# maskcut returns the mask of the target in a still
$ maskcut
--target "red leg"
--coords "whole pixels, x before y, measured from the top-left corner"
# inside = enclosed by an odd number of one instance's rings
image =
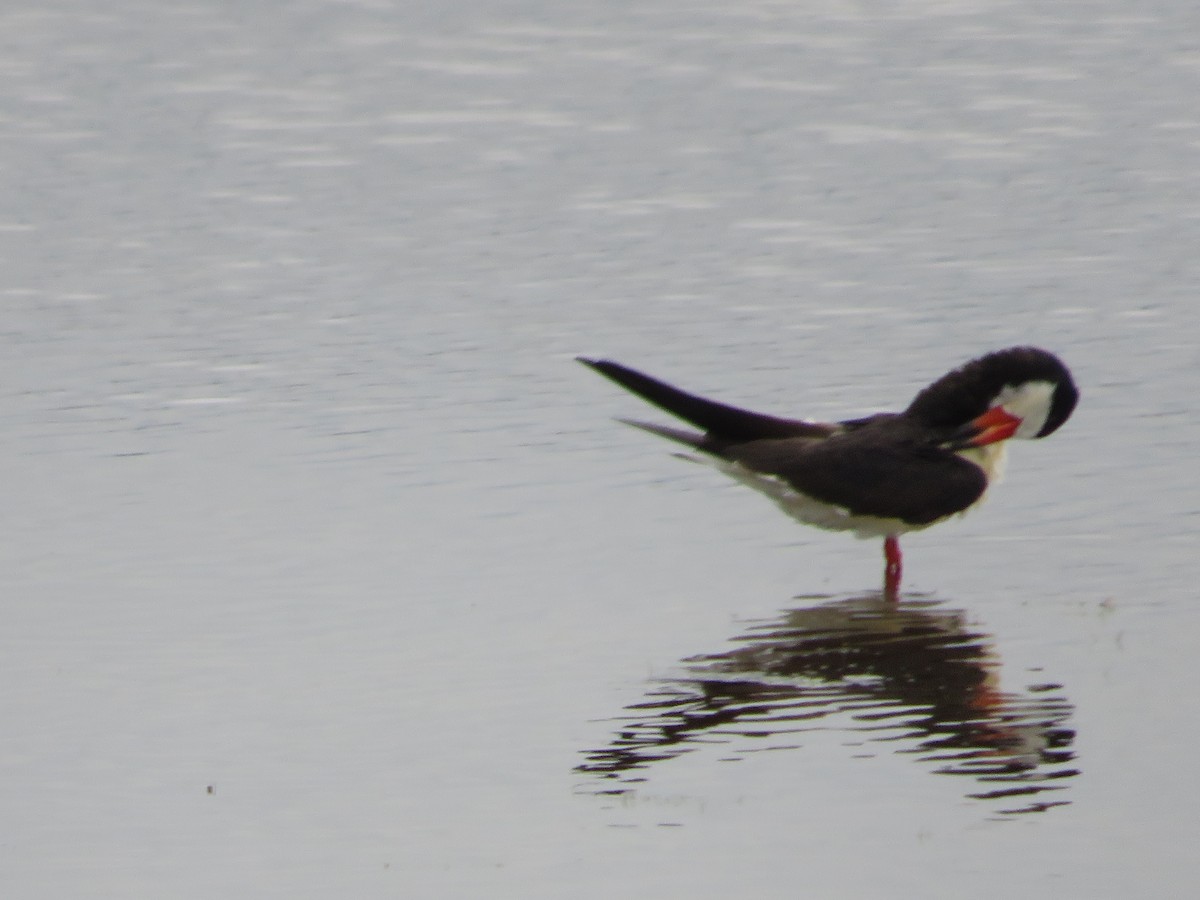
[[[902,555],[898,540],[895,535],[888,535],[884,541],[885,567],[885,578],[884,593],[885,599],[894,602],[898,601],[902,570]]]

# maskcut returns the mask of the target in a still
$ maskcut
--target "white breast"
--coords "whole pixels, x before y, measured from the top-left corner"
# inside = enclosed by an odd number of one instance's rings
[[[957,451],[958,455],[980,467],[985,473],[987,480],[987,485],[984,491],[974,503],[960,514],[964,514],[983,503],[992,487],[1002,481],[1006,470],[1007,462],[1007,441],[1001,441],[979,447],[972,447]]]
[[[987,478],[989,487],[1000,482],[1004,477],[1007,461],[1007,441],[999,441],[979,447],[970,447],[956,452],[958,455],[978,466],[983,470]]]

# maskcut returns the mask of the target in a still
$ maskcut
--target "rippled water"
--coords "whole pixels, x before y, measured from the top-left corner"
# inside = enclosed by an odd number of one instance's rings
[[[652,688],[646,699],[628,707],[632,717],[607,747],[591,752],[578,770],[606,778],[598,792],[621,794],[648,780],[650,764],[713,747],[723,761],[740,761],[758,752],[801,750],[813,732],[836,733],[853,758],[873,757],[882,752],[910,753],[936,773],[971,776],[970,798],[997,802],[996,813],[1039,812],[1069,802],[1064,780],[1080,773],[1072,767],[1074,730],[1067,726],[1074,708],[1057,684],[1031,684],[1020,694],[999,688],[999,661],[990,636],[970,629],[964,611],[943,609],[933,601],[910,601],[901,606],[870,594],[842,599],[815,597],[778,619],[750,624],[749,633],[735,639],[736,649],[689,658],[687,675],[668,679]]]
[[[268,2],[99,5],[65,0],[0,10],[0,401],[5,540],[0,547],[0,803],[11,823],[0,849],[4,896],[721,897],[1183,896],[1200,874],[1186,849],[1195,835],[1195,549],[1200,493],[1195,473],[1200,206],[1200,20],[1188,2],[813,4]],[[878,604],[879,546],[796,526],[750,493],[610,420],[635,408],[571,361],[579,353],[605,354],[729,402],[821,420],[903,407],[931,379],[984,350],[1028,341],[1063,355],[1083,389],[1078,413],[1051,439],[1015,448],[1006,481],[977,513],[905,540],[906,594],[898,608]]]

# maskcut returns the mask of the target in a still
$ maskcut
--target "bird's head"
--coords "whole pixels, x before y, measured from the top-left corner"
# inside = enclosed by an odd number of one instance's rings
[[[1054,432],[1069,418],[1077,403],[1079,394],[1068,369],[1057,357],[1046,351],[1031,347],[1016,347],[994,352],[970,362],[944,376],[920,392],[903,415],[925,425],[948,433],[942,445],[952,449],[979,447],[1012,438],[1029,439],[1044,437]]]

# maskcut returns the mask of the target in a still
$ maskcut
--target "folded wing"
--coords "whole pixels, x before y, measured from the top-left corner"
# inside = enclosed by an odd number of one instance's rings
[[[898,519],[911,525],[925,525],[967,509],[980,498],[988,486],[984,470],[955,454],[938,448],[901,443],[891,444],[874,441],[862,432],[845,432],[825,440],[762,440],[729,447],[719,455],[760,475],[771,476],[814,499],[845,509],[851,515]]]

